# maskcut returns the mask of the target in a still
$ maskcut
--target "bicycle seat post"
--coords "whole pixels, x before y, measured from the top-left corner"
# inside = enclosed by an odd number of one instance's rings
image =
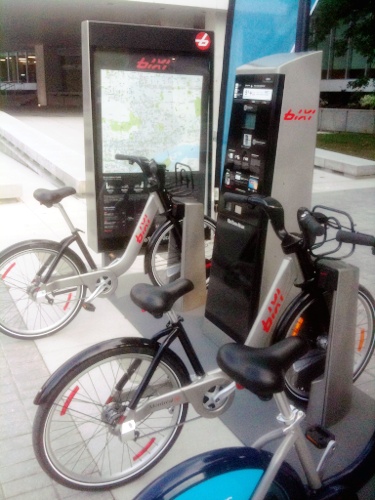
[[[77,229],[73,224],[66,211],[62,205],[60,204],[62,203],[56,203],[54,206],[59,209],[60,212],[68,226],[71,232],[74,233],[78,230]]]

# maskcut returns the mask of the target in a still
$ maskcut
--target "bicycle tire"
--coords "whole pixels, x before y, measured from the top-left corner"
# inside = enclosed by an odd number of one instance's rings
[[[269,464],[272,456],[268,451],[243,448],[227,448],[210,451],[191,458],[174,467],[162,475],[136,496],[135,500],[194,500],[204,498],[210,499],[231,498],[242,500],[251,498],[256,487]],[[306,496],[306,492],[300,479],[294,470],[288,463],[283,462],[265,498],[267,500],[303,500]]]
[[[305,335],[312,344],[312,349],[316,349],[319,357],[319,351],[323,353],[329,329],[329,314],[328,309],[321,297],[302,294],[292,304],[281,319],[275,330],[274,338],[276,342],[290,335]],[[370,360],[375,348],[375,302],[370,292],[363,286],[359,285],[358,292],[356,334],[353,373],[353,383],[360,376]],[[286,384],[286,390],[293,399],[303,402],[307,402],[309,398],[309,383],[303,388],[293,381],[297,378],[292,366],[286,374],[285,380]],[[320,363],[324,362],[326,356],[321,356]]]
[[[42,299],[37,299],[36,295],[38,278],[36,274],[46,262],[60,252],[61,248],[59,243],[47,240],[31,240],[14,245],[0,253],[0,331],[9,336],[20,339],[35,339],[47,336],[55,333],[70,323],[80,310],[86,293],[86,287],[81,285],[49,294]],[[71,248],[66,248],[55,269],[51,279],[82,274],[86,272],[86,268],[80,257]]]
[[[52,478],[63,485],[80,490],[102,490],[122,485],[134,479],[155,465],[169,450],[177,439],[186,418],[188,404],[184,403],[155,411],[137,424],[135,439],[122,442],[120,437],[115,432],[115,421],[123,415],[130,391],[134,391],[158,349],[158,344],[145,346],[139,338],[130,345],[125,344],[101,351],[83,360],[80,364],[70,363],[73,368],[65,371],[65,376],[60,379],[46,401],[39,406],[33,425],[33,443],[36,456],[43,470]],[[160,363],[150,381],[147,390],[147,396],[140,400],[140,405],[151,395],[176,388],[189,383],[189,375],[184,365],[174,353],[168,350],[163,353]],[[121,408],[117,408],[113,392],[116,383],[125,372],[131,377],[121,392]],[[140,366],[129,374],[128,369],[134,359],[141,360]]]
[[[171,221],[165,221],[157,230],[151,238],[145,253],[145,269],[152,283],[159,286],[175,280],[180,277],[181,258],[181,252],[180,243],[175,241],[171,236],[174,226]],[[206,282],[208,286],[213,249],[214,237],[216,229],[215,221],[205,215],[204,220],[205,248]]]

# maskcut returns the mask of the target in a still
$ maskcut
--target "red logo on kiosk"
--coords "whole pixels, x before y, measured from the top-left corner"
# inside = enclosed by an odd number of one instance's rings
[[[207,32],[200,32],[196,35],[195,42],[195,43],[198,49],[204,51],[208,50],[211,45],[211,39]]]
[[[169,67],[171,63],[171,59],[167,58],[161,58],[151,57],[148,59],[144,56],[139,60],[137,62],[136,68],[142,70],[165,71]]]
[[[284,115],[284,120],[287,121],[301,121],[301,120],[305,121],[309,121],[316,112],[316,110],[314,109],[300,109],[297,111],[292,111],[292,109],[289,109]]]

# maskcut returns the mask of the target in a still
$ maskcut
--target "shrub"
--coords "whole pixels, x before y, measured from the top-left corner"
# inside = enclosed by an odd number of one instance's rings
[[[361,107],[368,109],[375,109],[375,94],[369,94],[364,96],[360,99],[360,103]]]

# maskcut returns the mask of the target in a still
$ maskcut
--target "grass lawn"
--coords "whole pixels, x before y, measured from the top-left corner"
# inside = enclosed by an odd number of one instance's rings
[[[368,159],[375,161],[375,134],[338,132],[334,133],[317,133],[317,142],[316,146],[319,148],[325,149],[341,153]]]

